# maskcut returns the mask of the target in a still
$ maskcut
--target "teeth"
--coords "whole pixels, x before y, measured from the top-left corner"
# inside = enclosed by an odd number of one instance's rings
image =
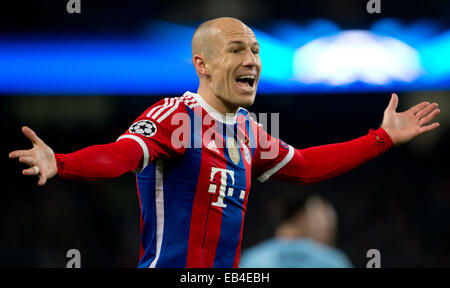
[[[255,76],[253,75],[241,75],[243,76],[238,76],[237,79],[250,79],[254,80],[255,78]]]

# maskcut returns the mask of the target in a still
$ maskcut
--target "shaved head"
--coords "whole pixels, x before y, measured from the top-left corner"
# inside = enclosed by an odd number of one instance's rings
[[[191,47],[192,49],[192,55],[201,54],[205,55],[208,59],[212,55],[213,51],[212,44],[212,39],[213,35],[212,30],[212,26],[215,20],[208,20],[210,21],[203,22],[196,30],[192,39]]]
[[[248,30],[252,33],[251,29],[238,19],[227,17],[218,18],[206,21],[199,25],[195,32],[193,36],[191,45],[192,51],[192,55],[201,54],[208,58],[212,57],[216,51],[218,42],[220,42],[221,32],[225,32],[229,26],[240,26],[246,30]]]

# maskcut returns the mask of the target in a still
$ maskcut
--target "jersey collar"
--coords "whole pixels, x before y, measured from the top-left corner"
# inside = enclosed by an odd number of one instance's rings
[[[212,107],[203,99],[201,95],[188,91],[184,93],[184,97],[186,95],[192,96],[202,108],[216,120],[226,124],[234,125],[236,122],[237,115],[238,113],[233,114],[229,113],[225,115],[219,112]]]

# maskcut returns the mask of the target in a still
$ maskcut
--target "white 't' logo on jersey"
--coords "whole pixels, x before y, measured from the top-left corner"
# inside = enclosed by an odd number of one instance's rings
[[[232,171],[221,168],[211,167],[211,174],[210,181],[212,182],[216,173],[218,172],[221,174],[218,200],[212,204],[212,205],[224,208],[228,206],[224,203],[224,199],[226,196],[231,197],[233,196],[234,189],[233,187],[227,187],[227,175],[231,176],[231,183],[233,186],[235,181],[234,178],[234,171]],[[217,189],[217,185],[212,183],[211,183],[208,190],[209,193],[215,194]],[[245,190],[241,190],[240,197],[239,197],[242,201],[245,197]]]

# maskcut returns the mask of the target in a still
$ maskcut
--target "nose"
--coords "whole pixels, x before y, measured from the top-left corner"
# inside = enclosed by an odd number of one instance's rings
[[[247,49],[244,58],[245,56],[243,63],[241,64],[245,67],[255,67],[257,64],[257,56],[253,53],[251,49]]]

